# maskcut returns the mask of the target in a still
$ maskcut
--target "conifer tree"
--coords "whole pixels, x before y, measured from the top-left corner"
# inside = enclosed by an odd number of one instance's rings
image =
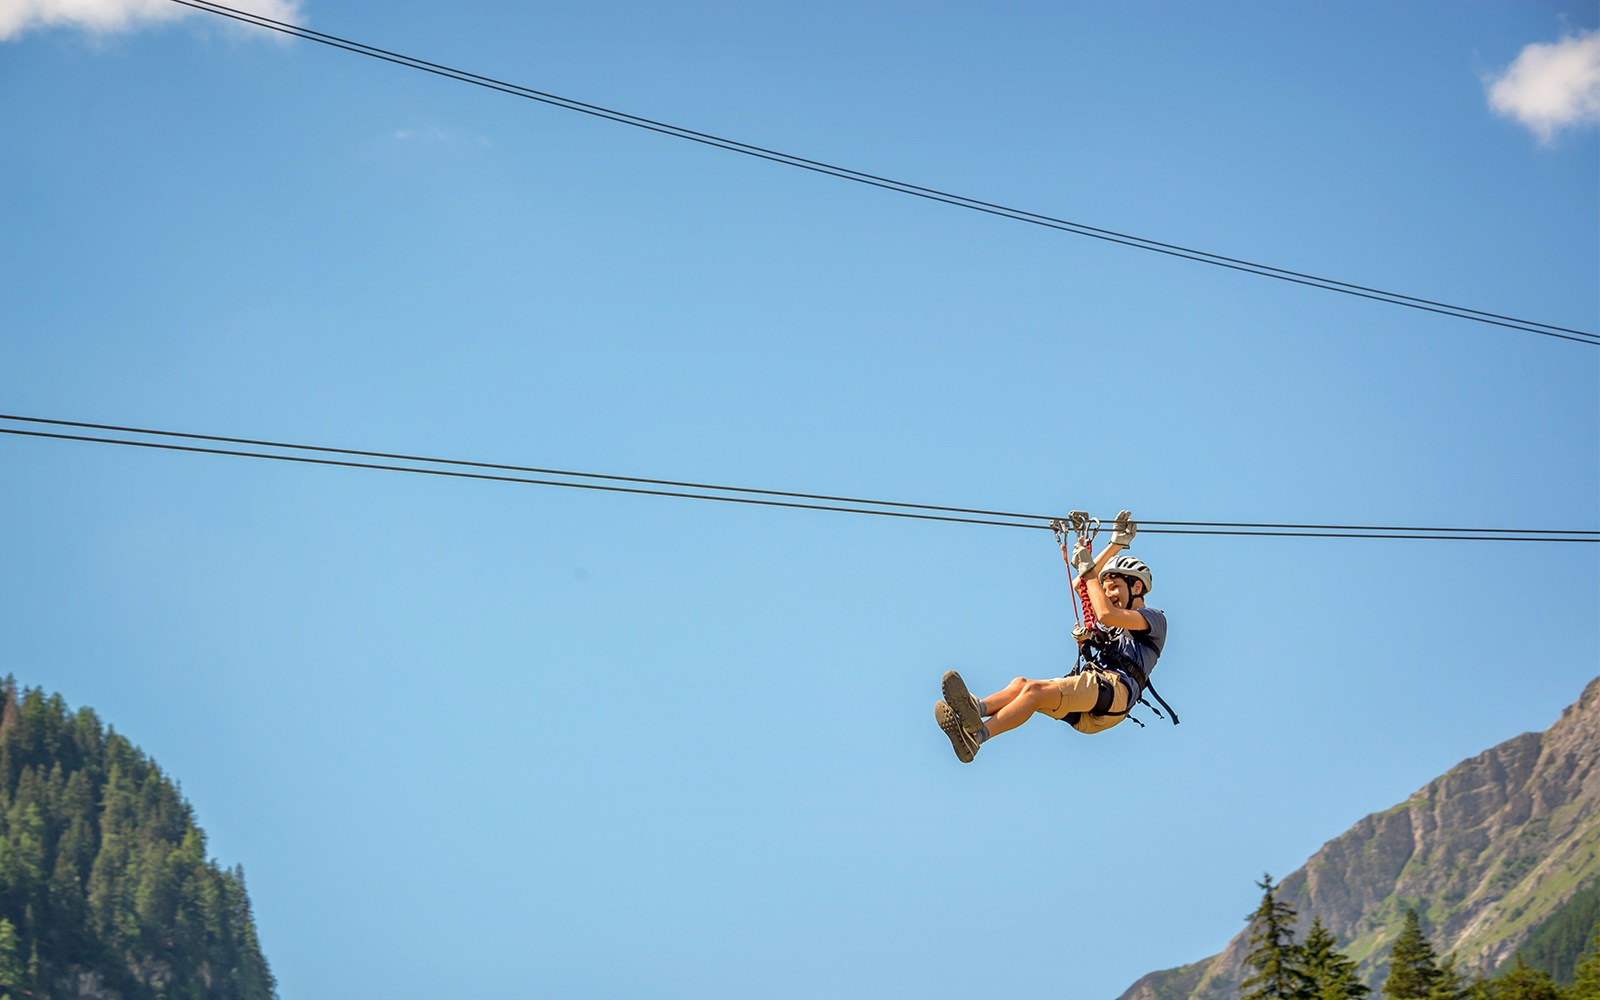
[[[1457,967],[1455,956],[1452,952],[1439,964],[1437,977],[1428,995],[1428,1000],[1466,1000],[1468,994],[1465,976]]]
[[[23,986],[25,970],[18,954],[18,938],[15,928],[8,919],[0,918],[0,991],[8,990],[15,992]]]
[[[154,763],[124,737],[105,729],[89,709],[71,715],[62,699],[17,689],[13,679],[0,677],[0,1000],[46,1000],[83,975],[98,976],[105,995],[131,1000],[275,1000],[275,981],[261,952],[240,869],[226,870],[206,858],[205,841],[179,791]]]
[[[1391,951],[1388,975],[1382,989],[1382,995],[1390,1000],[1427,1000],[1439,976],[1436,955],[1431,945],[1422,934],[1419,918],[1414,908],[1410,908],[1407,912],[1402,930]]]
[[[1575,980],[1568,993],[1569,1000],[1600,1000],[1600,930],[1598,930],[1588,950],[1581,959],[1576,969]]]
[[[1527,966],[1520,952],[1517,952],[1514,969],[1498,979],[1494,984],[1492,992],[1496,1000],[1563,1000],[1563,994],[1559,987],[1549,975],[1543,971]]]
[[[1241,984],[1240,1000],[1313,1000],[1312,986],[1304,971],[1302,950],[1294,942],[1293,925],[1297,916],[1292,907],[1276,899],[1276,890],[1269,873],[1256,885],[1263,890],[1263,902],[1249,918],[1251,950],[1243,962],[1253,972]]]
[[[1301,948],[1303,972],[1310,981],[1313,1000],[1360,1000],[1372,992],[1356,975],[1356,964],[1338,950],[1336,937],[1322,924],[1320,917],[1315,917]]]

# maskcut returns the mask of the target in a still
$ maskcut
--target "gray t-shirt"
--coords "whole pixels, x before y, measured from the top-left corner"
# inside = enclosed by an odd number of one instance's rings
[[[1163,611],[1151,608],[1142,608],[1137,611],[1145,619],[1149,630],[1141,634],[1122,629],[1112,629],[1112,647],[1120,656],[1113,659],[1125,658],[1137,666],[1137,672],[1129,678],[1133,702],[1137,700],[1143,689],[1139,682],[1140,677],[1148,679],[1164,646],[1167,633],[1167,622]],[[1139,634],[1139,640],[1134,639]]]

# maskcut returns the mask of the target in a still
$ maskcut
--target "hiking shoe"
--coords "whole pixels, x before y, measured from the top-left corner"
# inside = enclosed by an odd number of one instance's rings
[[[970,763],[974,758],[980,744],[963,728],[957,715],[948,703],[939,700],[936,704],[936,719],[940,727],[949,738],[957,758],[963,763]]]
[[[942,691],[945,701],[955,713],[962,728],[969,734],[976,736],[982,728],[983,722],[978,701],[971,695],[959,673],[955,671],[949,671],[944,674],[942,682]]]

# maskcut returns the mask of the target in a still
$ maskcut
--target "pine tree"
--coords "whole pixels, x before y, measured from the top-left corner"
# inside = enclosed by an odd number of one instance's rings
[[[1428,995],[1428,1000],[1467,1000],[1467,986],[1465,976],[1457,967],[1455,956],[1452,952],[1438,967],[1438,975]]]
[[[25,971],[18,953],[19,949],[18,935],[10,920],[0,918],[0,988],[20,989],[24,984]]]
[[[1495,1000],[1563,1000],[1562,991],[1550,976],[1543,971],[1527,966],[1520,952],[1517,952],[1514,969],[1497,980],[1493,990]]]
[[[1439,976],[1436,955],[1431,945],[1422,934],[1419,918],[1414,908],[1410,908],[1407,912],[1402,930],[1391,951],[1388,976],[1382,988],[1382,995],[1393,1000],[1427,1000]]]
[[[1320,917],[1315,917],[1301,948],[1303,971],[1310,982],[1313,1000],[1360,1000],[1370,994],[1370,989],[1356,976],[1356,964],[1338,950],[1336,937],[1322,924]]]
[[[63,699],[17,690],[13,679],[0,679],[0,1000],[37,1000],[55,995],[69,977],[93,973],[107,992],[131,1000],[274,1000],[276,984],[260,951],[240,870],[224,870],[206,859],[205,839],[176,786],[125,737],[103,729],[91,710],[69,713]]]
[[[1588,950],[1581,958],[1576,970],[1575,980],[1568,992],[1568,1000],[1600,1000],[1600,930],[1598,930]]]
[[[1263,890],[1263,902],[1249,918],[1251,950],[1243,962],[1253,973],[1241,983],[1240,1000],[1313,1000],[1312,986],[1303,969],[1303,952],[1294,942],[1293,925],[1297,916],[1292,907],[1276,899],[1271,877],[1268,873],[1257,886]]]

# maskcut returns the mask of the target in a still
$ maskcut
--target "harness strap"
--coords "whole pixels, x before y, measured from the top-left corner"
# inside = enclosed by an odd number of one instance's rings
[[[1096,716],[1127,715],[1126,708],[1121,712],[1112,712],[1111,707],[1115,699],[1117,681],[1109,680],[1102,674],[1096,676],[1098,690],[1096,703],[1090,714]]]
[[[1095,717],[1108,717],[1127,716],[1131,706],[1120,711],[1112,711],[1118,681],[1114,678],[1108,678],[1105,672],[1097,672],[1095,676],[1097,687],[1097,694],[1095,706],[1088,713],[1080,712],[1068,713],[1062,720],[1075,727],[1085,714]]]
[[[1151,684],[1147,680],[1144,686],[1144,690],[1154,697],[1167,712],[1171,716],[1171,720],[1174,725],[1178,725],[1180,721],[1176,712],[1168,705]],[[1142,695],[1140,701],[1149,707],[1159,715],[1161,713],[1152,706],[1148,706]]]
[[[1143,727],[1143,723],[1129,713],[1135,704],[1143,705],[1162,718],[1169,716],[1172,723],[1177,726],[1180,722],[1178,715],[1164,699],[1134,662],[1125,657],[1117,655],[1115,650],[1103,644],[1094,644],[1094,652],[1096,661],[1095,666],[1103,670],[1121,669],[1136,680],[1140,691],[1139,697],[1122,712],[1108,712],[1114,695],[1114,682],[1108,683],[1102,675],[1096,675],[1099,686],[1096,706],[1089,714],[1095,716],[1125,716]],[[1145,694],[1151,695],[1162,708],[1157,708],[1146,699]],[[1070,724],[1075,724],[1077,720],[1070,717]],[[1136,640],[1142,633],[1135,633]],[[1165,709],[1167,715],[1163,715],[1161,709]]]

